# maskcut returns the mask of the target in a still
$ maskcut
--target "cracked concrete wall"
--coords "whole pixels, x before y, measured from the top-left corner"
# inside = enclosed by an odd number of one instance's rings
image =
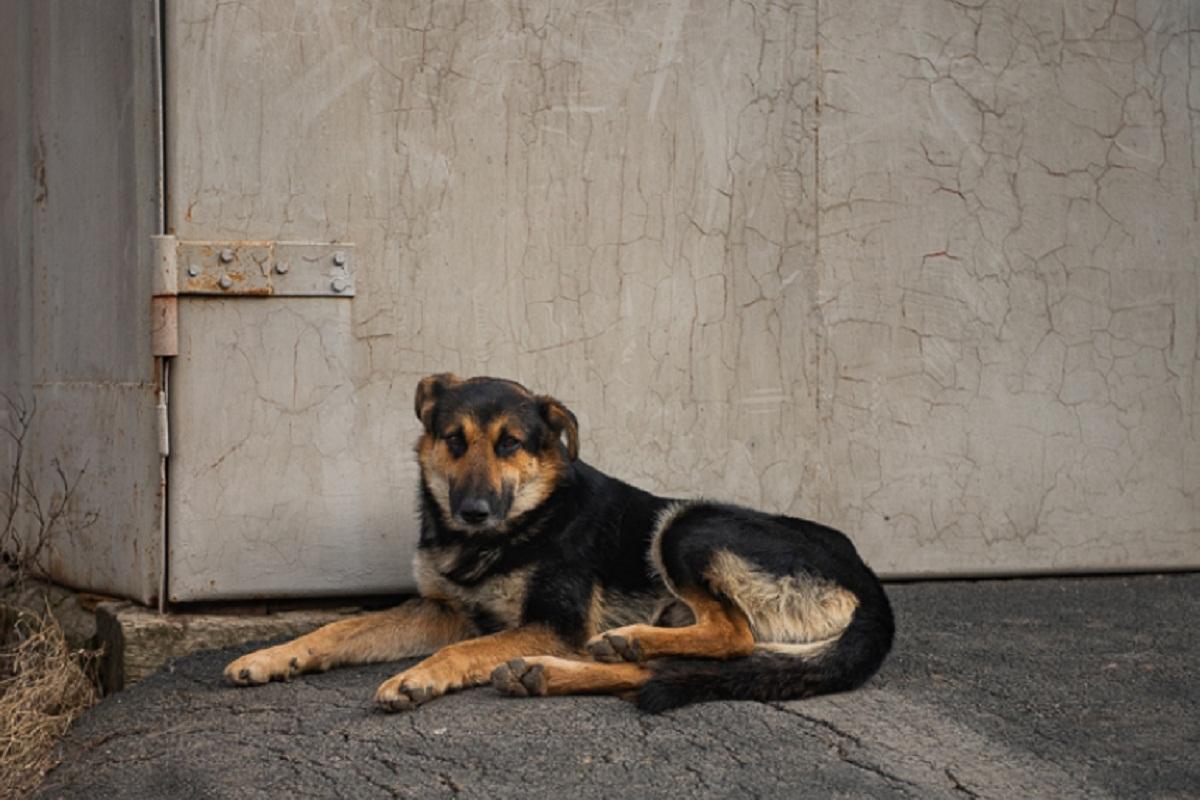
[[[189,2],[172,5],[167,19],[170,224],[181,239],[341,240],[359,246],[355,299],[183,300],[173,412],[171,595],[176,599],[385,590],[406,583],[414,534],[411,391],[419,376],[438,370],[510,376],[561,398],[580,415],[585,459],[652,491],[719,496],[842,525],[883,573],[912,575],[1198,564],[1197,305],[1197,11],[1182,1],[1089,9],[1085,4],[890,2],[829,9],[817,3],[450,3]]]
[[[1200,430],[1198,426],[1197,311],[1200,306],[1197,90],[1200,7],[1193,3],[918,3],[873,4],[821,21],[820,304],[828,354],[822,378],[831,514],[878,547],[882,562],[907,572],[1097,569],[1195,564],[1200,560]]]

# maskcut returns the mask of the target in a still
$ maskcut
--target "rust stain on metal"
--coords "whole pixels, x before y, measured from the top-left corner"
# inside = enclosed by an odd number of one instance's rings
[[[156,356],[178,356],[178,348],[177,298],[173,296],[157,296],[152,298],[151,321],[151,333],[152,353]]]
[[[204,273],[194,276],[189,276],[185,283],[185,292],[191,292],[261,296],[272,296],[275,292],[274,288],[269,281],[264,285],[244,285],[252,278],[242,272],[229,271],[218,274],[214,273]],[[227,278],[234,284],[227,288],[221,286],[220,281],[223,277]]]

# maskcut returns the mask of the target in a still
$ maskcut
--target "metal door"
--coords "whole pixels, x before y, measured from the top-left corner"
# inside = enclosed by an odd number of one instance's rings
[[[0,3],[0,278],[0,389],[33,414],[22,461],[29,474],[20,502],[38,501],[45,515],[62,506],[64,491],[56,463],[71,488],[72,501],[53,529],[50,576],[65,584],[154,603],[160,597],[164,506],[157,409],[161,398],[160,365],[152,353],[149,317],[151,236],[162,231],[157,73],[157,2],[47,2]],[[11,439],[0,435],[0,463],[7,469],[15,456]],[[0,424],[17,425],[0,402]]]
[[[1162,1],[1143,27],[1121,29],[1125,16],[1055,4],[1030,30],[1026,14],[921,1],[828,11],[816,3],[232,3],[192,0],[170,5],[167,21],[168,225],[178,241],[216,249],[195,275],[219,282],[179,299],[179,355],[173,367],[170,591],[173,600],[376,591],[406,586],[414,534],[411,389],[422,374],[443,370],[511,376],[563,399],[581,418],[585,459],[654,491],[721,496],[846,527],[887,575],[1001,574],[1200,565],[1200,437],[1197,426],[1197,177],[1189,147],[1199,124],[1186,101],[1195,4]],[[267,253],[287,242],[353,247],[353,292],[283,296],[219,286],[223,247],[234,269],[254,249]]]

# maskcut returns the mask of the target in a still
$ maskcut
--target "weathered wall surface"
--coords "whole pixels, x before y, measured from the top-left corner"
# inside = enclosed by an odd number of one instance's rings
[[[10,2],[0,6],[0,213],[0,390],[36,410],[26,445],[25,462],[32,491],[45,510],[60,502],[63,492],[53,465],[57,459],[74,489],[75,502],[52,540],[51,577],[68,584],[152,602],[159,594],[161,571],[159,460],[155,423],[156,381],[147,322],[150,287],[149,236],[159,230],[161,215],[157,186],[157,123],[154,76],[156,22],[153,1],[129,2]],[[0,469],[11,469],[13,453],[8,437],[0,436]],[[68,532],[72,520],[94,512],[97,521],[87,530]],[[4,404],[0,402],[0,425],[14,426]]]
[[[823,20],[819,288],[828,361],[822,388],[830,401],[822,426],[829,431],[830,511],[880,545],[885,560],[907,570],[1103,568],[1200,561],[1200,374],[1197,370],[1197,311],[1200,307],[1200,143],[1196,100],[1200,95],[1200,7],[1195,3],[918,3],[876,4]]]
[[[1200,564],[1200,444],[1197,357],[1198,12],[1186,1],[1135,4],[890,2],[845,6],[689,3],[225,3],[197,0],[173,5],[167,21],[170,222],[180,239],[344,240],[359,247],[355,300],[182,300],[172,487],[172,596],[341,592],[393,586],[406,569],[414,532],[411,391],[420,375],[441,370],[511,376],[562,398],[580,415],[586,459],[654,491],[726,497],[846,526],[875,565],[894,575]]]
[[[0,10],[0,73],[9,77],[0,83],[0,108],[5,109],[0,119],[0,340],[7,354],[0,361],[0,388],[11,394],[23,383],[27,383],[31,370],[28,347],[24,346],[28,327],[29,290],[28,249],[30,244],[31,176],[28,135],[30,110],[30,59],[25,41],[30,25],[27,7],[9,3]],[[0,449],[0,457],[9,458],[8,449]]]

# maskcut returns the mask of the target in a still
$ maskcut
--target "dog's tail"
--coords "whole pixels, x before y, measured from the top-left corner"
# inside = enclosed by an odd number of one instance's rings
[[[643,712],[658,713],[692,703],[720,700],[782,701],[850,690],[861,686],[877,671],[890,649],[894,634],[893,614],[886,597],[881,590],[856,610],[849,624],[834,642],[809,648],[808,654],[803,646],[761,646],[745,658],[727,661],[684,659],[665,660],[653,667],[655,675],[637,692],[636,703]]]

